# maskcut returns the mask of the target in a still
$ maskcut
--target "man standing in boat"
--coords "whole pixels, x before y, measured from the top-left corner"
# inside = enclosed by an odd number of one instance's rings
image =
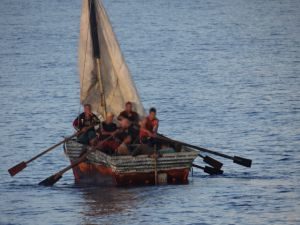
[[[118,120],[121,120],[123,118],[127,118],[136,125],[138,125],[139,121],[139,117],[138,112],[137,114],[134,110],[133,112],[133,106],[131,102],[129,100],[125,105],[125,110],[120,113],[118,117]]]
[[[96,132],[94,126],[98,125],[100,122],[100,121],[96,115],[92,113],[92,109],[90,104],[85,104],[84,107],[84,112],[79,115],[73,122],[73,126],[77,131],[81,131],[82,133],[78,136],[77,141],[83,144],[90,144],[90,141],[96,137]]]

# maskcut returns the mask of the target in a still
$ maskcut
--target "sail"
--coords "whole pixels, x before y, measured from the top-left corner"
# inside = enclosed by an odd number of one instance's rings
[[[82,10],[80,28],[79,55],[80,90],[80,100],[82,104],[88,103],[92,105],[93,111],[105,118],[106,112],[111,112],[117,115],[124,109],[124,105],[128,101],[132,102],[135,110],[141,115],[145,114],[144,109],[127,65],[123,56],[119,45],[105,9],[101,0],[82,0]]]

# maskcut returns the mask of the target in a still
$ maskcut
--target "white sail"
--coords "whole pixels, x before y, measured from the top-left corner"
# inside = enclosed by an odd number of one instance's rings
[[[82,104],[88,103],[92,105],[93,110],[105,118],[105,112],[111,112],[117,115],[122,111],[126,102],[131,101],[135,109],[140,115],[144,115],[144,109],[127,65],[122,54],[121,50],[104,7],[101,0],[82,0],[82,9],[80,31],[79,54],[80,91],[80,99]]]

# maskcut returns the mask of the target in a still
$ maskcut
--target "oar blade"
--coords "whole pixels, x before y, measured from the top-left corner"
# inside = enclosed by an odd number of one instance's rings
[[[207,166],[203,167],[193,163],[192,166],[196,168],[202,169],[205,173],[207,173],[211,175],[218,175],[223,174],[223,170],[218,169],[211,167]]]
[[[23,170],[23,169],[27,167],[27,165],[24,161],[20,163],[9,169],[8,170],[9,174],[12,176],[16,175],[18,173]]]
[[[211,175],[218,175],[223,174],[223,170],[218,169],[211,167],[205,166],[203,171],[206,173],[210,174]]]
[[[56,175],[53,175],[40,182],[39,185],[48,186],[53,186],[57,181],[61,179],[62,175],[54,174]]]
[[[248,167],[250,168],[252,164],[252,160],[236,156],[233,157],[233,162],[240,165],[247,167]]]
[[[205,156],[203,159],[204,162],[219,170],[222,168],[223,165],[224,164],[208,156]]]

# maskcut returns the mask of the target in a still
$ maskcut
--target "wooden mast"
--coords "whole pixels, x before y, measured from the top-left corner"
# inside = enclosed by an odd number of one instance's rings
[[[90,25],[91,35],[93,46],[93,53],[96,61],[97,67],[97,75],[99,87],[100,95],[100,105],[99,105],[101,108],[97,110],[100,110],[100,113],[103,109],[103,115],[102,115],[105,120],[106,117],[107,109],[106,105],[104,89],[103,84],[103,79],[102,81],[100,62],[101,62],[100,58],[101,58],[98,32],[97,27],[97,21],[96,17],[95,4],[94,0],[89,0],[90,2]]]

